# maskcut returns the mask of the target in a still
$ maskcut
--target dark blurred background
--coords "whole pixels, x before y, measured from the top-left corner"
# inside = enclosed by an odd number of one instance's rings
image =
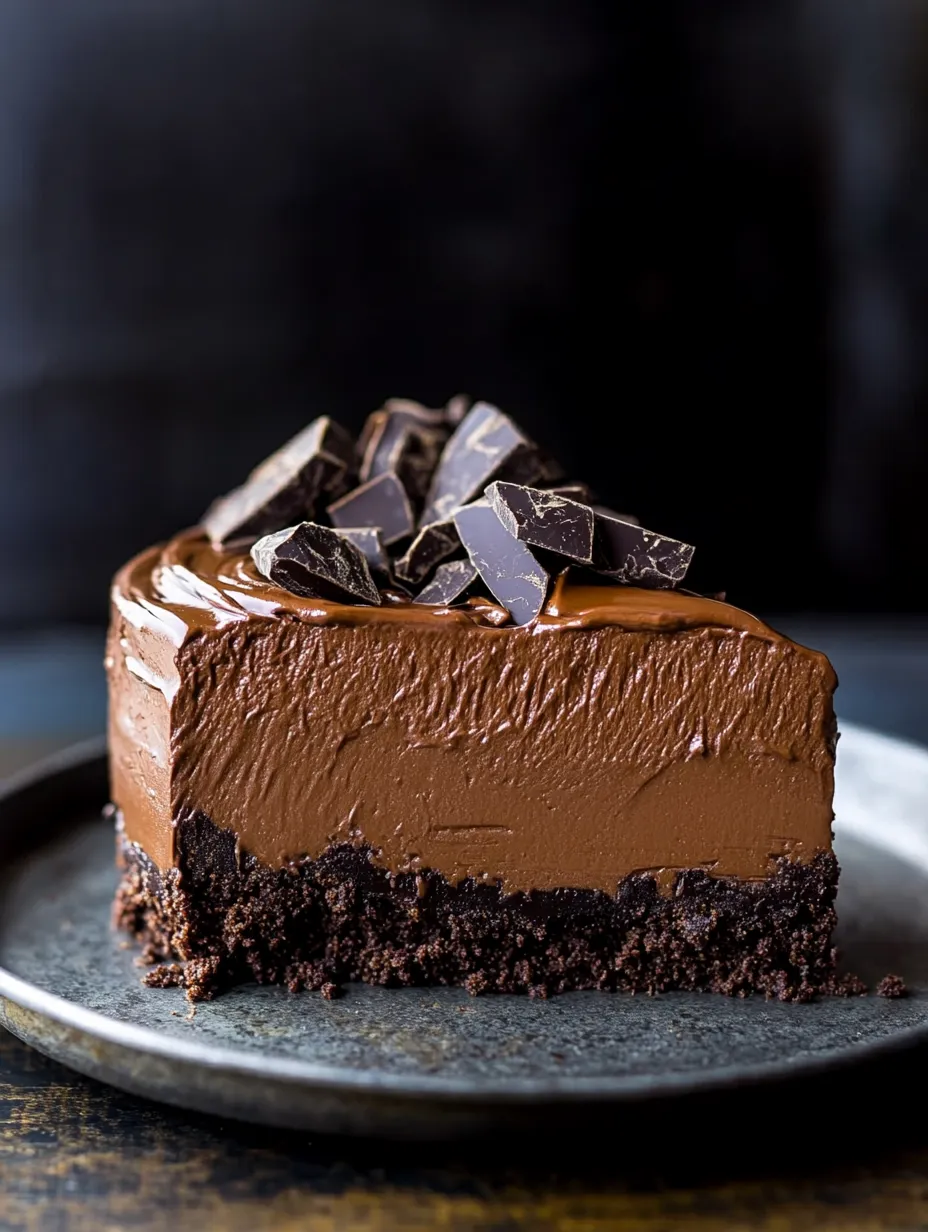
[[[197,518],[205,505],[308,419],[326,411],[354,426],[391,393],[438,403],[460,389],[501,404],[614,503],[697,545],[698,579],[761,611],[910,611],[919,609],[928,468],[928,347],[928,7],[913,0],[741,0],[703,4],[525,0],[300,0],[1,1],[0,6],[0,554],[0,621],[12,626],[104,620],[108,577],[125,556]]]

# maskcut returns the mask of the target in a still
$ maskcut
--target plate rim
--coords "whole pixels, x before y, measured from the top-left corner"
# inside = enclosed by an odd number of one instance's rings
[[[529,1079],[456,1079],[433,1074],[397,1074],[274,1057],[162,1035],[151,1028],[116,1019],[36,986],[0,964],[0,1002],[6,1001],[61,1026],[135,1054],[193,1066],[247,1080],[256,1078],[342,1096],[360,1095],[425,1102],[446,1101],[461,1105],[507,1104],[512,1105],[639,1102],[769,1083],[836,1070],[910,1048],[928,1040],[928,1020],[877,1039],[782,1061],[715,1067],[704,1073]],[[104,739],[94,737],[49,756],[0,783],[0,817],[7,803],[58,776],[89,769],[106,757]],[[856,724],[842,723],[842,732],[919,755],[928,772],[928,747]]]

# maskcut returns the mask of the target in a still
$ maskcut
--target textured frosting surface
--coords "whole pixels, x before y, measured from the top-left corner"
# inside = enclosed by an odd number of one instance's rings
[[[240,846],[274,867],[303,854],[318,856],[332,840],[371,843],[384,866],[395,871],[434,868],[454,883],[466,877],[501,881],[508,891],[580,886],[610,892],[628,872],[702,866],[715,873],[755,878],[769,875],[781,854],[804,860],[830,847],[834,744],[833,673],[824,656],[798,646],[736,607],[678,592],[559,584],[539,621],[525,628],[499,627],[500,609],[486,600],[453,610],[390,602],[379,607],[347,606],[296,597],[260,579],[247,556],[217,552],[195,531],[135,559],[115,579],[109,652],[113,797],[125,816],[126,831],[162,869],[174,863],[174,819],[194,808],[237,834]]]

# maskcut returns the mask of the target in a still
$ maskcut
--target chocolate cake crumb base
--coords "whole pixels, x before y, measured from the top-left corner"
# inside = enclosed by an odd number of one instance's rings
[[[384,986],[460,985],[473,995],[496,992],[545,997],[565,991],[590,989],[653,993],[675,990],[705,990],[740,996],[756,993],[786,1001],[807,1001],[817,993],[855,995],[863,986],[835,976],[834,928],[838,865],[832,853],[818,853],[808,864],[781,859],[773,876],[761,882],[712,877],[700,868],[678,872],[670,894],[662,893],[654,877],[637,873],[623,879],[614,898],[599,891],[563,889],[505,896],[498,887],[468,881],[453,886],[435,872],[392,874],[375,865],[372,849],[344,844],[330,846],[318,859],[303,858],[276,870],[237,850],[235,837],[198,812],[182,816],[177,823],[178,865],[162,875],[145,853],[118,833],[118,858],[122,875],[114,906],[114,921],[142,943],[144,961],[161,964],[143,978],[152,987],[182,986],[191,1000],[210,999],[228,987],[247,980],[319,991],[329,999],[349,980]]]

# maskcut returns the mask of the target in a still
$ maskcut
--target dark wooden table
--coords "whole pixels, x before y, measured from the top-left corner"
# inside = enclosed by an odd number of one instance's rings
[[[172,1112],[81,1080],[0,1033],[0,1227],[5,1232],[101,1232],[105,1229],[352,1229],[554,1229],[565,1232],[634,1228],[763,1229],[911,1229],[928,1227],[928,1129],[921,1114],[925,1061],[911,1058],[862,1083],[855,1074],[772,1101],[751,1094],[718,1104],[711,1101],[657,1118],[632,1115],[614,1136],[564,1144],[556,1141],[488,1143],[468,1154],[457,1148],[307,1138]]]
[[[839,1229],[928,1228],[928,1122],[921,1112],[928,1073],[928,1053],[919,1051],[814,1081],[634,1111],[609,1131],[592,1133],[586,1139],[484,1142],[472,1148],[338,1140],[281,1133],[163,1109],[75,1076],[0,1032],[0,1232],[106,1232],[111,1229],[494,1229],[534,1228],[581,1232],[603,1229]],[[843,678],[843,716],[928,742],[928,631],[917,627],[810,625],[795,621],[789,626],[830,651]],[[0,764],[4,769],[99,723],[99,694],[86,690],[87,674],[70,663],[74,697],[55,697],[57,724],[22,721],[23,711],[4,687],[4,644],[0,641]],[[22,654],[7,648],[15,659],[16,689],[23,688]]]

